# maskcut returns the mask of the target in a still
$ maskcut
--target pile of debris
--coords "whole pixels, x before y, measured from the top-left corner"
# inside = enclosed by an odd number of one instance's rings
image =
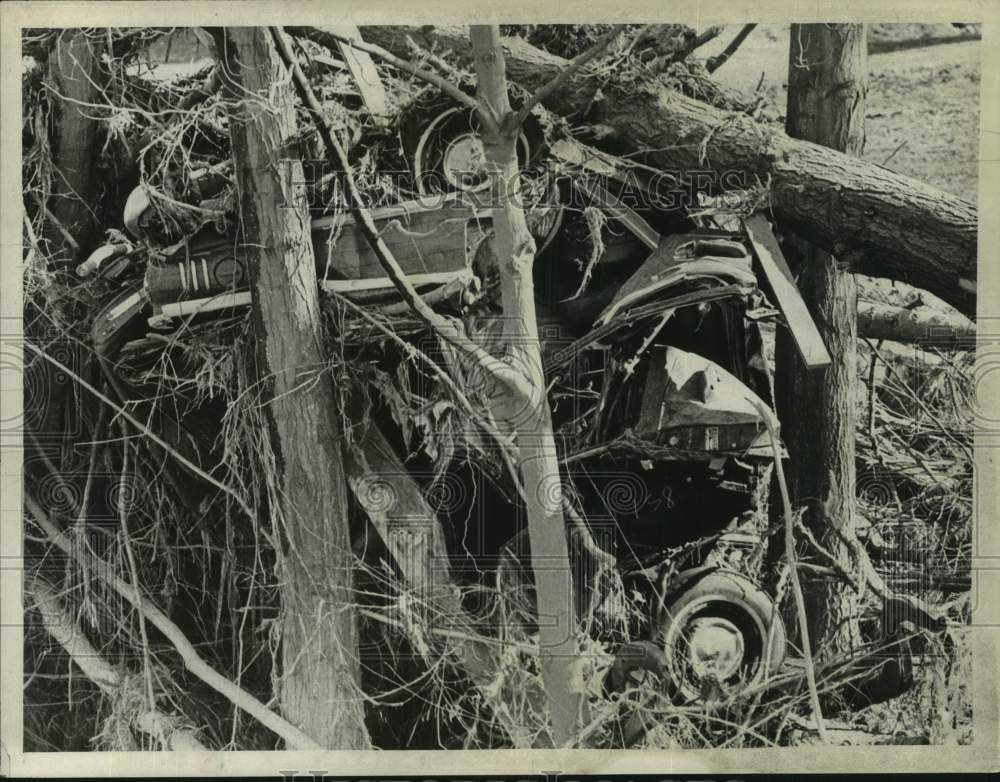
[[[690,54],[706,39],[681,26],[664,26],[624,38],[590,69],[601,89],[570,81],[533,109],[517,142],[523,202],[537,250],[534,279],[548,398],[572,516],[579,521],[577,600],[611,653],[597,676],[606,695],[621,696],[641,671],[661,676],[672,704],[719,701],[784,685],[800,676],[801,660],[787,653],[786,630],[761,572],[768,534],[766,499],[774,463],[773,358],[774,330],[787,328],[807,369],[821,369],[831,359],[781,250],[780,232],[793,229],[869,273],[898,272],[970,313],[975,275],[974,208],[861,161],[828,165],[834,153],[784,137],[769,121],[763,99],[721,91]],[[106,121],[133,158],[119,160],[118,180],[138,183],[105,202],[106,241],[74,266],[96,365],[121,404],[205,475],[236,477],[249,494],[262,491],[235,440],[238,412],[255,383],[246,373],[254,253],[237,239],[239,212],[218,64],[169,83],[149,78],[140,65],[125,94],[134,103]],[[298,197],[308,203],[316,273],[334,340],[331,363],[349,421],[348,483],[377,535],[364,525],[355,540],[357,556],[375,573],[388,553],[409,590],[427,585],[430,558],[442,555],[453,564],[444,577],[470,590],[495,581],[531,597],[519,562],[527,555],[518,496],[501,454],[480,442],[477,424],[425,362],[447,367],[452,358],[401,297],[360,224],[349,214],[341,181],[320,162],[309,163]],[[501,309],[490,191],[476,111],[393,67],[393,58],[416,56],[467,88],[468,39],[463,31],[385,27],[348,31],[289,27],[326,119],[348,143],[353,171],[380,237],[424,302],[485,344],[496,331]],[[589,48],[549,27],[513,30],[505,44],[515,103]],[[918,308],[882,298],[864,311],[873,338],[922,337],[929,322],[951,341],[973,332],[964,316],[935,305],[922,321]],[[189,511],[209,519],[226,504],[215,486],[172,464],[163,473]],[[325,161],[319,135],[303,110],[297,152],[304,161]],[[649,724],[621,719],[609,744],[639,742]],[[415,520],[444,533],[414,543]],[[373,497],[373,482],[393,500],[382,506]],[[612,606],[612,595],[627,595],[630,608]],[[880,423],[891,414],[884,402],[876,408]],[[452,601],[452,619],[467,610]],[[900,238],[899,224],[918,226]]]

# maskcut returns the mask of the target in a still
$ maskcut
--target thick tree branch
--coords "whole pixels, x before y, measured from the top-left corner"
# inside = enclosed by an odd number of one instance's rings
[[[769,182],[770,202],[783,230],[798,234],[842,260],[859,259],[858,271],[908,282],[941,297],[974,318],[977,247],[977,209],[971,202],[874,164],[815,144],[790,138],[780,127],[756,121],[742,113],[718,108],[664,87],[656,77],[621,81],[613,78],[599,84],[604,100],[593,101],[597,85],[579,78],[553,93],[543,102],[548,109],[564,116],[578,115],[608,127],[607,142],[641,153],[646,164],[669,172],[713,172],[721,189],[736,175],[743,177],[743,186]],[[386,25],[362,27],[365,37],[393,51],[408,52],[408,35],[424,48],[445,48],[467,61],[471,55],[466,29],[455,25],[421,28]],[[501,38],[508,78],[528,90],[537,90],[567,66],[568,60],[540,50],[521,38]]]
[[[706,60],[706,68],[710,74],[712,73],[724,64],[738,49],[743,42],[755,28],[757,24],[746,24],[720,54],[711,57]]]

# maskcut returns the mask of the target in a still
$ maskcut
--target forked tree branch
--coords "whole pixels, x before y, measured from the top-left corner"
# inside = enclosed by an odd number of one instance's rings
[[[521,126],[528,116],[533,108],[552,94],[576,74],[610,45],[627,26],[623,24],[615,26],[591,47],[572,60],[569,65],[536,91],[517,111],[513,124],[515,129]]]

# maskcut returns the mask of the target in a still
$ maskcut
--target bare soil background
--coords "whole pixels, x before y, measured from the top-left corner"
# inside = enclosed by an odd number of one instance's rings
[[[873,25],[869,33],[869,80],[865,159],[975,201],[977,193],[981,45],[972,28],[961,29],[948,25],[911,24]],[[786,99],[789,41],[789,25],[759,25],[730,60],[712,75],[722,84],[752,92],[764,76],[761,88],[783,116]],[[721,52],[739,28],[734,25],[697,52],[703,58]],[[898,47],[888,51],[878,51],[888,46]]]

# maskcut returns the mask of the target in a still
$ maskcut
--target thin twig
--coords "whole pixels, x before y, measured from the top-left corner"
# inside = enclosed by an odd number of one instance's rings
[[[804,663],[812,708],[817,725],[819,737],[822,742],[829,743],[818,695],[814,664],[812,656],[804,598],[797,570],[794,534],[794,522],[790,498],[781,460],[781,449],[770,410],[759,400],[747,397],[745,398],[755,407],[767,427],[774,456],[774,460],[782,501],[785,520],[785,552],[790,572],[790,578],[795,599]]]
[[[339,170],[349,197],[349,209],[361,231],[393,285],[411,308],[437,335],[469,356],[484,370],[522,398],[532,398],[533,387],[526,376],[509,364],[491,355],[461,332],[456,325],[434,311],[420,296],[381,237],[369,210],[365,206],[353,174],[346,151],[326,120],[308,81],[291,52],[280,27],[269,27],[279,55],[291,75],[300,98],[312,117],[331,161]]]
[[[333,52],[338,43],[342,44],[377,57],[387,63],[435,87],[457,102],[479,113],[482,121],[489,123],[494,119],[481,111],[481,105],[474,97],[466,93],[447,79],[431,71],[426,70],[408,61],[397,56],[377,45],[330,30],[313,27],[284,27],[285,31],[295,37],[303,37],[325,46]]]
[[[974,457],[972,449],[952,432],[952,429],[944,424],[935,412],[930,409],[924,401],[899,375],[894,366],[883,357],[878,348],[866,339],[867,344],[873,352],[882,362],[886,369],[901,386],[909,396],[931,420],[935,422],[941,431],[960,448],[964,451],[967,458],[972,461]]]
[[[36,354],[63,372],[147,436],[183,465],[196,474],[233,498],[248,517],[253,519],[255,514],[239,494],[232,488],[211,476],[176,450],[145,425],[72,370],[31,343],[25,342],[24,347]]]
[[[91,560],[92,572],[146,617],[171,643],[182,659],[187,670],[281,737],[291,749],[322,749],[320,744],[283,718],[269,709],[252,695],[240,688],[205,662],[180,628],[155,606],[151,600],[141,598],[137,584],[133,585],[114,575],[114,568],[100,557],[90,552],[82,552],[51,520],[31,494],[25,492],[24,502],[36,523],[43,530],[54,545],[76,561],[85,556]]]
[[[879,355],[873,351],[871,355],[868,378],[868,430],[875,456],[881,461],[881,455],[879,451],[879,445],[875,430],[875,409],[876,395],[875,376]],[[882,340],[878,340],[878,347],[882,346]]]
[[[131,465],[131,446],[125,421],[119,421],[122,432],[123,458],[118,490],[119,519],[122,535],[122,542],[125,552],[131,578],[134,584],[139,584],[139,573],[131,541],[131,535],[128,524],[128,513],[132,498],[128,475]],[[144,676],[150,709],[155,708],[155,698],[152,677],[152,668],[150,658],[150,648],[145,618],[139,605],[139,625],[144,664]],[[85,505],[81,510],[81,518],[85,513]],[[140,602],[142,596],[137,592]]]
[[[112,697],[119,696],[126,683],[123,673],[107,662],[93,646],[60,602],[54,587],[41,578],[35,578],[25,584],[27,596],[41,617],[43,626],[50,635],[93,683],[103,692]],[[171,750],[196,751],[206,751],[210,749],[200,742],[193,731],[176,724],[179,720],[170,717],[157,710],[154,703],[147,712],[136,715],[132,722],[136,727],[162,741],[165,746]]]
[[[513,121],[512,129],[519,128],[527,118],[534,107],[552,94],[609,46],[627,26],[623,24],[613,26],[611,30],[591,47],[576,57],[573,61],[527,99],[517,112]]]

